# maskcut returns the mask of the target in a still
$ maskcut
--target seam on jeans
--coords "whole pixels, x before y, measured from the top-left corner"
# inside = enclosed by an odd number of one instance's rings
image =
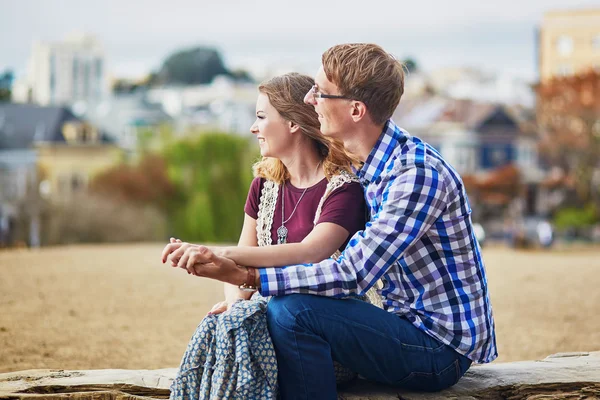
[[[410,381],[412,378],[417,376],[430,378],[434,376],[440,377],[450,370],[450,369],[454,367],[456,379],[454,381],[449,387],[457,383],[460,378],[458,370],[458,361],[456,358],[453,363],[438,373],[432,372],[431,373],[427,372],[411,372],[409,375],[398,382],[394,385],[400,386]]]
[[[294,334],[295,349],[300,359],[300,365],[301,373],[304,379],[303,380],[305,384],[304,386],[303,384],[304,395],[304,399],[308,399],[307,391],[306,386],[307,378],[305,374],[303,366],[303,362],[300,351],[299,351],[297,342],[296,333],[297,332],[293,332]]]
[[[460,379],[462,376],[461,372],[460,361],[457,359],[455,363],[456,367],[456,379],[453,383],[452,386],[456,384]]]
[[[446,346],[445,344],[440,342],[440,345],[436,347],[430,347],[408,344],[403,342],[397,338],[390,336],[382,334],[381,332],[366,325],[360,324],[361,323],[350,322],[346,319],[341,318],[337,318],[328,314],[322,314],[314,310],[311,309],[307,310],[303,310],[299,311],[297,315],[294,316],[294,323],[298,326],[297,317],[302,313],[308,312],[312,312],[318,315],[322,318],[349,323],[357,327],[363,328],[368,331],[378,335],[378,336],[393,340],[399,344],[404,348],[410,351],[412,349],[415,351],[420,351],[430,353],[437,353]],[[431,338],[433,339],[437,341],[437,339]],[[417,330],[419,329],[415,327]]]
[[[296,336],[296,331],[293,330],[281,325],[277,319],[274,319],[274,323],[276,324],[282,329],[293,334],[297,353],[300,355],[298,348]],[[302,362],[300,362],[300,366],[302,375],[304,377],[304,381],[307,382],[307,381],[303,366],[302,367]],[[304,398],[308,400],[308,395],[306,390],[306,386],[304,385],[303,387],[305,392],[304,394]],[[297,319],[295,315],[294,316],[294,325],[298,327]],[[289,313],[293,315],[287,307],[283,306],[286,310]],[[303,310],[298,313],[300,313],[306,311],[311,311],[309,310]]]

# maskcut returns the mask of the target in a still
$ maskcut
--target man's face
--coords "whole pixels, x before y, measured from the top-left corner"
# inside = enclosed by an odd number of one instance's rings
[[[307,93],[304,99],[305,103],[313,105],[318,116],[321,126],[321,131],[323,135],[336,138],[343,140],[343,136],[347,135],[351,120],[351,109],[350,100],[344,99],[320,98],[311,92]],[[315,92],[330,95],[341,95],[340,91],[338,87],[328,79],[321,65],[315,77]]]

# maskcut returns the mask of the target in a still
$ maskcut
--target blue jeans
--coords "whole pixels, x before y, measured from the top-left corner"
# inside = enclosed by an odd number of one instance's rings
[[[278,366],[280,393],[283,399],[337,399],[333,362],[335,360],[369,380],[412,390],[425,391],[438,391],[454,385],[471,365],[471,361],[451,348],[416,328],[407,319],[387,312],[363,301],[352,299],[336,299],[312,295],[297,294],[273,297],[268,304],[267,313],[268,328],[276,351]]]

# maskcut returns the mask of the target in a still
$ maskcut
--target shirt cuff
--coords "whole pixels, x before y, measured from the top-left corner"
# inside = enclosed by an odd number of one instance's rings
[[[259,292],[264,297],[281,295],[285,294],[284,288],[285,288],[284,278],[280,268],[258,268],[259,273],[261,286]]]

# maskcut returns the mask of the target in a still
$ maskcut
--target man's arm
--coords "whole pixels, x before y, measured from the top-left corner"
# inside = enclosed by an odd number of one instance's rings
[[[365,293],[405,252],[414,243],[428,230],[446,208],[448,196],[443,179],[435,168],[426,165],[420,166],[401,167],[389,174],[382,197],[382,206],[363,231],[356,233],[338,260],[328,259],[319,263],[298,265],[279,268],[260,268],[260,291],[263,296],[305,293],[336,297]]]

